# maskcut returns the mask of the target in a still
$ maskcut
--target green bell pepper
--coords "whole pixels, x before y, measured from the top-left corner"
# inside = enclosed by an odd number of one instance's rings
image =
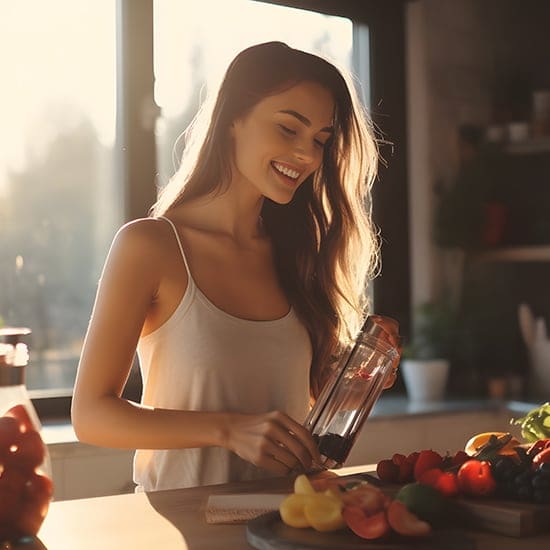
[[[520,425],[522,436],[526,441],[531,443],[541,439],[550,438],[550,402],[546,402],[540,406],[530,411],[524,417],[511,421],[511,424],[516,425]]]

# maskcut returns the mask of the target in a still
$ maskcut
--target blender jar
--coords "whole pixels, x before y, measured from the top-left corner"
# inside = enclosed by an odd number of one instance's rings
[[[388,327],[393,332],[398,325],[393,319],[380,316],[369,316],[363,326],[352,347],[346,352],[330,380],[326,384],[305,422],[305,426],[312,434],[317,443],[322,459],[321,465],[326,468],[339,468],[344,464],[363,425],[384,388],[386,382],[399,358],[399,350],[389,342]]]

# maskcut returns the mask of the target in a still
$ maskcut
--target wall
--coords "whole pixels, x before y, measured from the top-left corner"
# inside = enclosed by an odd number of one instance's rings
[[[448,182],[456,169],[455,137],[457,126],[465,122],[486,125],[496,122],[508,122],[522,116],[520,106],[519,113],[505,107],[497,111],[494,107],[497,99],[504,104],[519,86],[520,97],[524,88],[550,88],[550,34],[546,31],[550,20],[550,2],[542,0],[418,0],[407,4],[406,11],[407,45],[406,57],[407,73],[409,170],[410,178],[411,253],[412,303],[417,304],[434,297],[446,283],[453,284],[451,278],[461,258],[440,252],[432,244],[431,229],[434,200],[434,187],[438,181]]]

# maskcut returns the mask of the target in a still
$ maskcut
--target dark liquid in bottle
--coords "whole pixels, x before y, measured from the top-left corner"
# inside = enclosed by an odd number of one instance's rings
[[[339,464],[343,464],[345,462],[354,442],[354,438],[350,436],[346,437],[332,433],[328,433],[321,436],[314,434],[313,437],[318,446],[319,452],[323,455]]]

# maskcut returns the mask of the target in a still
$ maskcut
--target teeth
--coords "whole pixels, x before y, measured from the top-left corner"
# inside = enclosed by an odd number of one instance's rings
[[[278,171],[289,177],[293,179],[297,179],[299,177],[300,173],[297,171],[288,168],[278,163],[273,162],[273,165]]]

